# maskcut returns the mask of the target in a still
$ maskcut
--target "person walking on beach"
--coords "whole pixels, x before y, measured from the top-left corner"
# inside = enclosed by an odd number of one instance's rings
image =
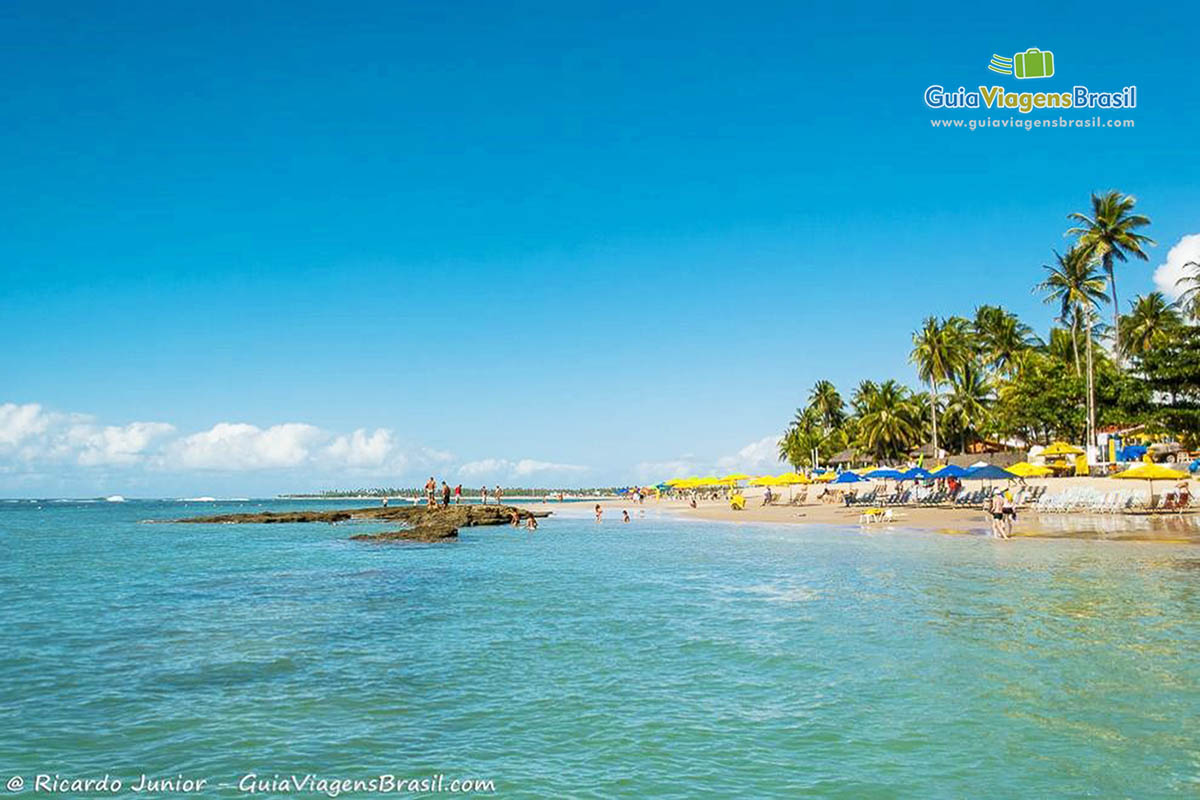
[[[443,500],[442,504],[444,508],[448,508],[450,503],[451,490],[448,484],[444,480],[442,483],[442,496]]]
[[[1002,491],[997,489],[990,499],[988,508],[992,521],[992,534],[994,538],[1004,538],[1004,516],[1003,512],[1004,500]]]

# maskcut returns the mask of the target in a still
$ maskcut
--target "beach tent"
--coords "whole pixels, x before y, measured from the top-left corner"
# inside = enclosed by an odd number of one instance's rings
[[[1035,477],[1046,477],[1054,474],[1054,470],[1048,467],[1036,465],[1026,462],[1020,462],[1009,467],[1007,470],[1022,478]]]
[[[938,478],[947,478],[951,477],[962,478],[967,476],[969,471],[965,468],[951,464],[946,464],[932,471],[933,477]]]
[[[1142,463],[1137,466],[1116,474],[1111,477],[1121,479],[1139,479],[1148,481],[1151,500],[1153,500],[1153,480],[1177,480],[1186,479],[1190,477],[1187,473],[1165,467],[1161,465],[1152,463]]]

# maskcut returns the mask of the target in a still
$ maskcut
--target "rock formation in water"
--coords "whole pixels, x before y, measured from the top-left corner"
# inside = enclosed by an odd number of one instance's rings
[[[402,529],[376,534],[359,534],[349,538],[356,541],[412,541],[433,542],[455,539],[461,527],[505,525],[511,523],[514,513],[522,521],[530,517],[546,517],[551,512],[531,512],[512,506],[459,505],[432,509],[422,506],[375,507],[358,509],[314,510],[228,514],[177,519],[176,523],[221,524],[334,523],[353,520],[395,521],[406,526]]]

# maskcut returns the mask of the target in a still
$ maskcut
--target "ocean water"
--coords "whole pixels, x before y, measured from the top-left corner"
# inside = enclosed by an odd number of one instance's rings
[[[1200,789],[1200,545],[1059,538],[1009,541],[895,530],[680,522],[649,513],[630,524],[591,522],[584,507],[546,521],[535,534],[504,528],[467,529],[454,545],[377,545],[348,542],[347,536],[379,525],[182,526],[141,524],[142,520],[231,511],[305,507],[306,503],[0,502],[0,783],[22,775],[28,796],[37,773],[68,779],[109,776],[135,786],[143,775],[207,779],[203,796],[238,797],[244,775],[364,779],[378,774],[492,780],[498,797],[907,797],[1194,796]],[[265,790],[254,796],[322,796]]]

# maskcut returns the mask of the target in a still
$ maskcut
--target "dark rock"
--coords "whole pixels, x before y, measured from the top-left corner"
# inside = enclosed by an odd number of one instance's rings
[[[396,521],[406,525],[404,529],[377,534],[359,534],[349,538],[355,541],[397,541],[402,540],[432,542],[455,539],[461,527],[506,525],[511,523],[514,513],[521,520],[533,517],[547,517],[551,512],[531,512],[512,506],[498,506],[462,505],[431,509],[423,506],[375,507],[350,510],[269,512],[218,515],[177,519],[177,523],[220,524],[333,523],[352,520]]]

